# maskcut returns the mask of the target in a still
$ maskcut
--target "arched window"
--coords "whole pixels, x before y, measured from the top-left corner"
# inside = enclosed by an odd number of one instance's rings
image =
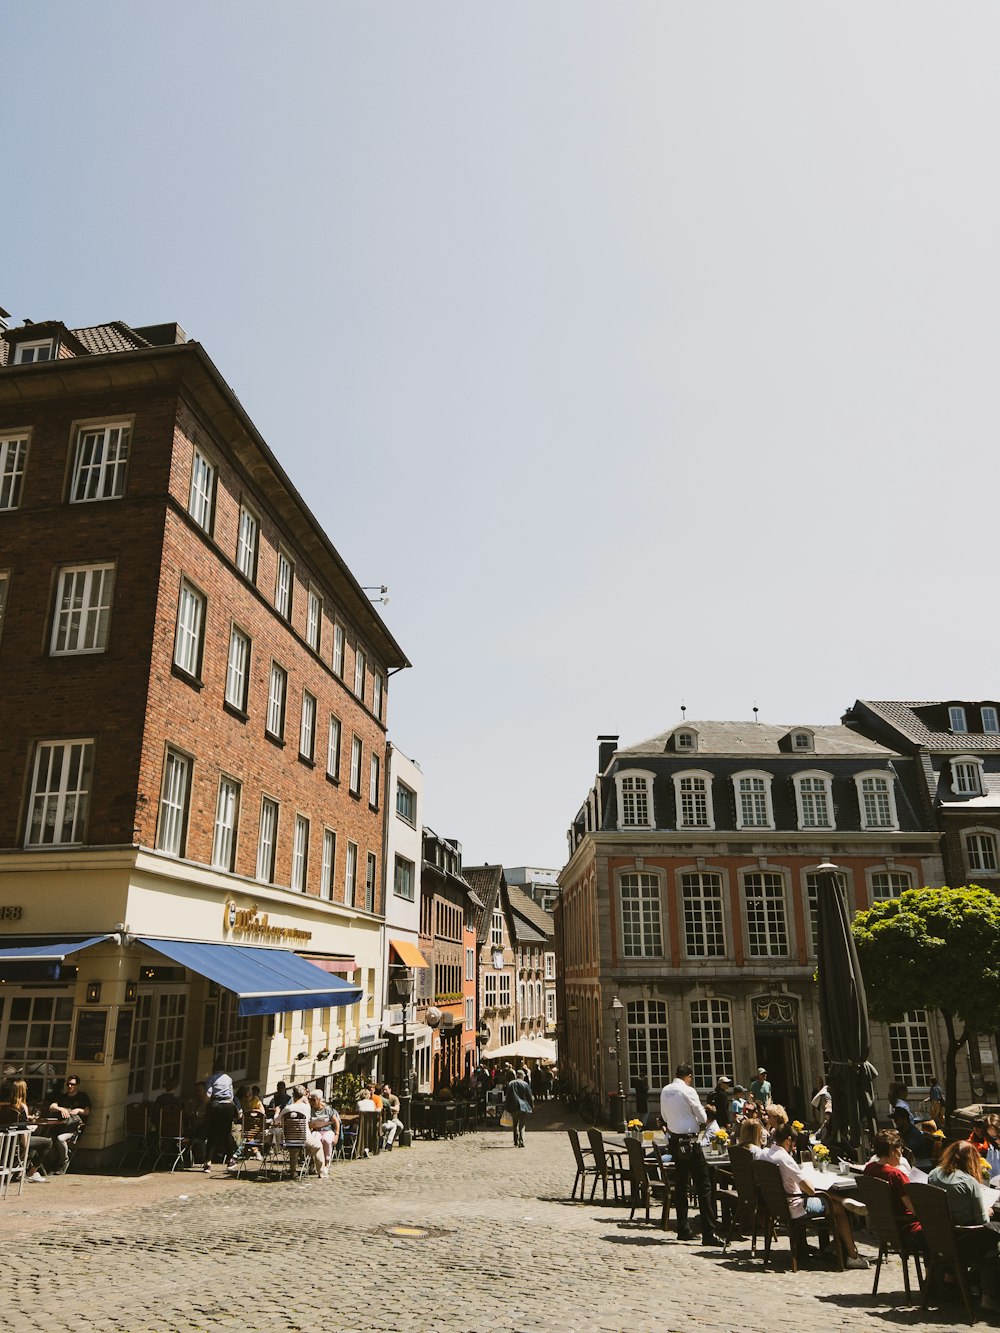
[[[678,828],[694,828],[715,829],[712,797],[711,774],[701,771],[692,771],[673,774],[675,793]]]
[[[774,821],[771,794],[771,775],[760,770],[734,774],[732,779],[734,786],[737,829],[752,828],[774,829]]]
[[[898,823],[894,794],[894,786],[892,778],[884,772],[857,774],[855,779],[858,795],[862,829],[897,829]]]
[[[950,759],[952,777],[952,792],[959,795],[974,796],[982,795],[984,790],[983,777],[983,760],[975,756],[963,755]]]
[[[966,862],[969,872],[995,874],[1000,866],[997,848],[997,834],[987,829],[971,829],[962,831],[962,839]]]
[[[799,829],[823,828],[832,830],[835,826],[831,774],[819,771],[809,771],[795,774],[793,778],[796,800]]]
[[[655,828],[652,786],[652,773],[633,770],[615,773],[615,780],[618,791],[618,828],[622,830],[630,828]]]

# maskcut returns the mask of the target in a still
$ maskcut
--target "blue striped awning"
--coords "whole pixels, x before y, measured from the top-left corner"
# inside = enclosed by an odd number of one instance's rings
[[[106,933],[90,937],[80,936],[71,939],[35,937],[20,937],[18,943],[0,947],[0,972],[15,976],[30,972],[34,975],[41,973],[48,977],[59,978],[61,967],[67,956],[107,940],[110,936]]]

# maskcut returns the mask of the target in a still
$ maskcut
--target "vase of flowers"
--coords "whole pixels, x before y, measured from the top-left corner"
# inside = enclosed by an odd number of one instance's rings
[[[637,1139],[641,1139],[642,1129],[642,1121],[636,1117],[627,1122],[626,1131],[626,1136]]]
[[[710,1145],[713,1151],[719,1153],[723,1153],[727,1150],[730,1141],[728,1133],[725,1128],[719,1127],[712,1134],[710,1140]]]
[[[829,1168],[830,1151],[823,1143],[813,1144],[811,1149],[813,1162],[817,1169],[822,1172],[826,1172]]]

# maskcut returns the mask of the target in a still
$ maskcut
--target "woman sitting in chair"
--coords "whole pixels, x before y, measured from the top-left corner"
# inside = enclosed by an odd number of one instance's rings
[[[324,1179],[328,1174],[328,1167],[324,1165],[323,1145],[319,1134],[308,1127],[312,1114],[312,1108],[304,1085],[297,1085],[292,1089],[293,1099],[280,1113],[281,1125],[286,1135],[286,1144],[288,1148],[289,1170],[293,1178],[298,1174],[300,1149],[299,1144],[291,1141],[292,1135],[286,1128],[290,1121],[301,1120],[304,1133],[304,1147],[313,1162],[317,1174]]]
[[[957,1141],[947,1145],[942,1154],[940,1164],[929,1173],[928,1182],[948,1191],[950,1210],[956,1226],[983,1227],[981,1232],[960,1234],[959,1246],[972,1263],[994,1252],[1000,1242],[1000,1223],[991,1220],[981,1189],[981,1159],[974,1144],[968,1141]]]
[[[921,1227],[917,1219],[907,1190],[909,1182],[908,1176],[900,1167],[904,1149],[902,1137],[896,1130],[886,1130],[877,1133],[873,1146],[874,1158],[864,1167],[864,1174],[884,1181],[889,1185],[895,1214],[902,1234],[906,1237],[919,1235]]]

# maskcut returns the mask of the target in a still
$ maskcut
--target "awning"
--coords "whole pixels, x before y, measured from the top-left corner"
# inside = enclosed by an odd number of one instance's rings
[[[390,946],[404,965],[413,968],[427,968],[429,965],[417,947],[411,942],[403,940],[389,940]]]
[[[18,944],[0,947],[0,971],[10,975],[30,965],[36,971],[41,970],[47,977],[58,978],[62,964],[69,955],[102,942],[110,938],[109,933],[90,937],[80,937],[68,940],[33,938],[29,944],[22,936]]]
[[[355,958],[349,957],[328,957],[306,956],[299,953],[299,957],[330,974],[350,974],[358,970],[358,964]]]
[[[141,937],[139,942],[177,963],[213,981],[239,997],[238,1015],[242,1017],[318,1008],[351,1006],[363,998],[363,990],[331,976],[321,968],[290,951],[232,944],[220,944]]]

